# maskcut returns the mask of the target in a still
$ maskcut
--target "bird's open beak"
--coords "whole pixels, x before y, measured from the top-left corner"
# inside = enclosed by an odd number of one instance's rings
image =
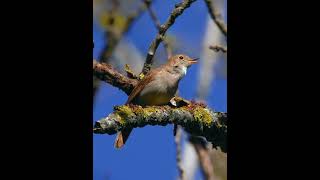
[[[197,63],[197,60],[200,58],[196,58],[194,59],[188,60],[189,64],[191,65]]]

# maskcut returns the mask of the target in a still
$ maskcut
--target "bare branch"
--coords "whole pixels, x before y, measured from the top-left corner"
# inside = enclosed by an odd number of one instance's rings
[[[102,51],[101,55],[99,58],[101,62],[107,62],[110,58],[115,48],[120,40],[124,34],[128,32],[132,26],[134,21],[139,18],[146,9],[146,8],[143,3],[141,6],[134,12],[127,17],[125,24],[122,29],[107,29],[105,35],[108,39],[108,41],[106,45]],[[119,2],[115,1],[116,6],[119,6]],[[116,7],[115,9],[112,10],[116,10]]]
[[[195,103],[191,104],[191,105],[178,108],[174,108],[167,106],[154,106],[142,108],[141,106],[133,105],[114,106],[114,112],[96,122],[94,126],[94,133],[99,134],[107,134],[112,135],[125,128],[132,128],[143,127],[147,125],[159,125],[164,126],[168,124],[174,124],[181,125],[188,132],[193,135],[205,137],[208,141],[212,142],[213,147],[219,146],[225,153],[227,150],[226,144],[227,130],[227,113],[215,112],[207,108]]]
[[[175,137],[176,151],[176,155],[177,165],[179,173],[179,179],[181,180],[185,180],[186,178],[185,179],[185,174],[183,168],[181,157],[181,141],[182,131],[181,127],[177,125],[176,128],[177,126]]]
[[[217,52],[222,51],[223,53],[227,53],[227,48],[219,45],[214,45],[216,46],[209,46],[209,48]]]
[[[124,29],[124,33],[128,32],[132,26],[133,22],[143,14],[143,13],[146,9],[145,5],[142,3],[139,7],[136,12],[135,12],[130,15],[129,14],[128,20]],[[151,0],[150,5],[152,2]]]
[[[208,9],[210,15],[213,20],[217,25],[221,31],[226,37],[227,35],[227,27],[222,18],[222,15],[221,14],[215,6],[213,5],[212,0],[205,0],[206,5]]]
[[[129,78],[123,75],[114,69],[113,69],[111,65],[103,63],[99,63],[95,60],[93,60],[93,75],[99,79],[108,83],[112,85],[113,86],[117,87],[123,91],[128,95],[130,94],[133,89],[136,85],[138,81],[134,79]]]
[[[155,24],[158,30],[162,29],[161,28],[161,24],[158,18],[157,18],[155,13],[151,7],[151,1],[149,0],[144,0],[144,4],[145,4],[150,15],[150,16]]]
[[[206,145],[207,143],[205,142],[200,138],[192,136],[190,136],[189,140],[194,146],[198,155],[200,164],[201,165],[201,169],[203,173],[206,180],[212,180],[216,179],[214,177],[213,166],[210,155],[209,150]]]
[[[174,23],[177,17],[179,17],[184,11],[186,9],[194,2],[197,0],[183,0],[183,2],[178,4],[175,8],[171,13],[169,17],[166,22],[162,25],[156,37],[151,44],[149,48],[145,63],[143,69],[141,73],[142,74],[144,75],[148,73],[153,63],[153,57],[159,45],[163,40],[166,32]]]
[[[126,24],[125,24],[123,29],[119,29],[114,32],[116,30],[106,30],[105,35],[108,39],[106,45],[104,46],[102,51],[99,57],[100,62],[102,62],[107,63],[108,61],[111,57],[115,49],[123,35],[129,31],[129,30],[132,26],[134,21],[142,15],[146,8],[144,4],[142,2],[142,5],[137,9],[138,10],[127,17]],[[100,84],[98,79],[95,77],[93,77],[93,98],[95,97],[96,93],[99,88]],[[119,2],[117,1],[113,1],[115,7],[113,10],[117,9],[118,5],[119,7]]]
[[[129,65],[127,64],[126,63],[125,70],[127,73],[127,77],[116,70],[109,64],[105,63],[100,63],[95,60],[93,60],[93,73],[94,77],[100,80],[110,84],[113,86],[117,87],[128,95],[130,95],[131,92],[137,84],[138,82],[137,77],[132,71]],[[188,106],[192,105],[193,102],[187,100],[181,97],[177,96],[175,96],[170,101],[171,105],[177,107]],[[204,106],[206,105],[202,103],[198,103],[199,105]]]
[[[160,22],[155,13],[151,7],[151,1],[149,0],[144,0],[144,2],[147,8],[151,18],[153,21],[155,25],[159,32],[161,30],[161,26]],[[170,46],[169,48],[169,43],[167,39],[165,37],[163,40],[163,44],[167,54],[167,56],[169,59],[172,55],[172,52]]]

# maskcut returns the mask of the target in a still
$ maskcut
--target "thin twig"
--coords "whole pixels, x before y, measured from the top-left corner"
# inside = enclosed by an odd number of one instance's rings
[[[138,79],[138,78],[134,73],[131,68],[129,64],[125,64],[125,70],[127,74],[127,78],[128,77],[132,79]]]
[[[217,52],[222,51],[220,52],[227,53],[227,48],[219,45],[214,45],[216,46],[209,46],[209,48]]]
[[[149,0],[144,0],[144,2],[146,6],[151,18],[153,21],[155,25],[159,32],[161,29],[161,24],[155,13],[151,7],[151,1]],[[168,59],[172,56],[172,52],[170,46],[169,48],[169,43],[167,39],[165,37],[163,40],[163,44],[167,54]]]
[[[179,17],[184,11],[186,9],[194,2],[197,0],[183,0],[183,2],[176,5],[174,9],[171,13],[169,17],[166,22],[162,25],[156,37],[151,44],[149,48],[145,63],[141,73],[142,74],[144,75],[148,73],[153,63],[153,57],[159,45],[163,40],[166,32],[174,23],[177,17]]]
[[[210,15],[213,20],[217,25],[218,27],[225,36],[227,36],[227,26],[224,22],[222,18],[222,15],[221,14],[215,6],[213,5],[212,0],[205,0],[206,5],[208,9],[208,11]]]
[[[144,4],[145,4],[150,15],[158,30],[159,29],[161,28],[161,24],[158,18],[157,18],[155,13],[151,7],[151,0],[144,0]]]

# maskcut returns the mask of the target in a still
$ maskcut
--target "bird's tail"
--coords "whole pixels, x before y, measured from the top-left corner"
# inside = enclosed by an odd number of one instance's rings
[[[127,140],[130,134],[133,129],[131,128],[129,129],[125,129],[118,133],[117,138],[116,136],[115,145],[114,143],[115,148],[119,149],[123,147]]]

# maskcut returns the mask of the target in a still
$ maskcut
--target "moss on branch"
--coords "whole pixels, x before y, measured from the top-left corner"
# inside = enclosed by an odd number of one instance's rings
[[[202,136],[212,143],[214,147],[219,146],[225,153],[227,150],[226,144],[227,128],[227,113],[215,112],[200,104],[192,103],[190,105],[176,108],[168,106],[151,106],[143,108],[143,107],[136,105],[132,105],[114,106],[114,112],[98,121],[94,124],[94,133],[99,134],[107,134],[111,135],[116,133],[124,128],[132,128],[143,127],[147,125],[159,125],[164,126],[170,124],[176,124],[182,126],[185,130],[193,135]]]

